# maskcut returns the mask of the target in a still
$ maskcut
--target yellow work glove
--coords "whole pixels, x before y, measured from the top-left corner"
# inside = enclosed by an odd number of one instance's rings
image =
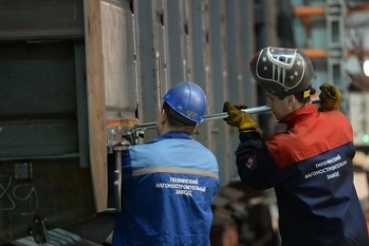
[[[331,84],[327,83],[323,83],[320,87],[321,91],[319,96],[320,100],[320,104],[319,111],[322,112],[337,110],[340,108],[341,100],[341,93],[338,88]]]
[[[228,117],[223,120],[229,125],[233,127],[238,127],[240,133],[243,132],[251,131],[255,131],[260,132],[258,125],[254,119],[248,114],[247,113],[240,110],[235,107],[229,102],[225,102],[223,108],[223,112],[227,112],[228,113]]]

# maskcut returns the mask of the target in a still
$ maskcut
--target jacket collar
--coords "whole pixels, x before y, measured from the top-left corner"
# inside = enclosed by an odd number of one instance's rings
[[[303,107],[287,115],[279,121],[279,123],[283,123],[290,127],[291,126],[295,123],[306,117],[311,115],[317,113],[317,109],[316,105],[312,104],[310,104],[308,105]]]
[[[161,139],[174,138],[191,139],[192,139],[191,135],[187,132],[181,131],[171,131],[173,132],[168,132],[153,139],[153,142],[163,140]]]

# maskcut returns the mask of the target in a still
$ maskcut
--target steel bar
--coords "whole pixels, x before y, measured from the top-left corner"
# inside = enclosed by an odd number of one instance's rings
[[[271,108],[265,105],[263,106],[261,106],[250,108],[240,110],[249,114],[256,114],[263,113],[271,111]],[[221,119],[225,118],[229,115],[228,114],[227,112],[223,112],[221,113],[217,113],[206,115],[204,117],[204,121]],[[139,124],[133,127],[136,128],[151,128],[155,127],[156,123],[157,122],[149,122],[147,123]],[[313,98],[312,101],[312,103],[319,103],[321,99],[317,98]]]

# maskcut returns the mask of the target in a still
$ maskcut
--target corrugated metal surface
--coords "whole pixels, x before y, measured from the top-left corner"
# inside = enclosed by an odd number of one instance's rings
[[[96,215],[92,182],[90,169],[80,167],[88,167],[89,158],[87,110],[85,45],[83,40],[84,30],[83,1],[48,1],[34,0],[32,1],[0,1],[0,125],[1,129],[0,140],[0,244],[28,235],[33,219],[37,216],[47,221],[47,226],[52,227],[63,224],[70,224],[92,218]]]
[[[246,61],[254,52],[253,23],[253,1],[235,0],[104,0],[97,1],[81,0],[58,0],[48,1],[35,0],[26,2],[14,1],[0,1],[0,41],[0,62],[0,169],[0,242],[27,234],[29,226],[36,215],[44,219],[48,228],[87,219],[106,208],[107,184],[107,168],[106,143],[108,139],[107,128],[111,119],[128,127],[137,116],[139,123],[154,122],[162,104],[161,97],[170,86],[184,80],[191,80],[202,86],[207,94],[208,104],[207,114],[220,113],[226,100],[236,103],[246,103],[250,107],[256,106],[256,89],[246,68]],[[199,129],[195,137],[214,152],[220,164],[221,178],[224,184],[235,176],[234,152],[237,144],[237,131],[227,126],[222,120],[205,122]],[[147,130],[143,142],[156,136],[155,130]],[[21,192],[20,187],[29,189]]]
[[[41,0],[17,1],[1,0],[0,16],[1,20],[0,25],[0,40],[18,40],[41,39],[70,38],[78,38],[83,37],[84,33],[83,25],[84,21],[82,1],[78,0]]]
[[[208,107],[207,114],[222,112],[222,108],[224,100],[230,100],[234,103],[246,103],[250,106],[256,106],[256,88],[246,70],[247,60],[253,53],[254,42],[252,25],[250,21],[253,17],[253,4],[248,1],[235,0],[231,1],[214,0],[192,1],[160,1],[140,0],[134,2],[134,18],[137,28],[138,75],[137,80],[139,90],[138,95],[139,100],[138,115],[141,123],[154,121],[162,103],[160,98],[170,86],[184,80],[191,80],[202,86],[206,92],[208,99]],[[233,154],[237,138],[233,130],[228,128],[223,121],[205,123],[198,131],[197,138],[215,152],[220,164],[222,179],[226,182],[235,175],[234,168]],[[152,131],[147,131],[145,140],[151,139],[156,133]]]
[[[3,43],[0,47],[0,85],[2,89],[0,100],[0,124],[3,128],[0,140],[0,159],[57,156],[78,156],[78,148],[77,129],[75,69],[74,52],[74,41],[69,42],[15,42]]]

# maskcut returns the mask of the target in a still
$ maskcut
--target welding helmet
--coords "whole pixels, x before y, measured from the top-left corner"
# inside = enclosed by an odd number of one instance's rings
[[[293,94],[297,94],[302,92],[302,97],[305,98],[310,96],[310,89],[317,76],[312,65],[311,61],[302,51],[298,49],[275,47],[267,47],[256,53],[249,63],[249,66],[251,73],[259,85],[264,88],[267,92],[277,96],[280,98]]]
[[[176,112],[192,122],[197,122],[195,123],[203,122],[204,115],[206,108],[207,103],[206,102],[206,97],[204,92],[201,87],[194,83],[189,81],[184,81],[170,88],[166,94],[162,97],[165,102]]]

